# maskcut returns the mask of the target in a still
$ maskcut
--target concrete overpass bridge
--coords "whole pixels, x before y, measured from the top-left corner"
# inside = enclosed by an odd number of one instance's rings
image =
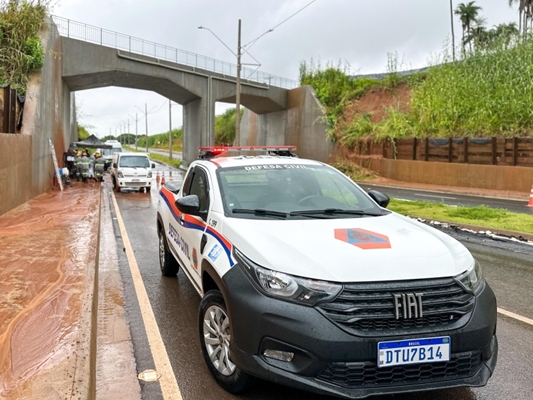
[[[58,17],[52,17],[61,37],[62,59],[62,78],[71,92],[113,86],[153,91],[183,106],[183,141],[184,145],[183,158],[186,165],[197,157],[198,146],[212,145],[214,141],[214,108],[215,102],[235,103],[236,91],[236,65],[177,49]],[[241,74],[241,101],[242,105],[256,114],[261,115],[287,110],[288,104],[288,90],[297,86],[297,82],[258,71],[243,68]]]

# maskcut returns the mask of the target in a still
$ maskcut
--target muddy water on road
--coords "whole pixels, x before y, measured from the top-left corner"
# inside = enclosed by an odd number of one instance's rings
[[[100,186],[95,184],[84,185],[75,182],[63,191],[50,191],[0,217],[0,398],[12,399],[27,398],[49,398],[35,393],[31,381],[62,363],[62,369],[53,369],[57,385],[51,384],[56,395],[68,395],[60,388],[69,386],[72,391],[72,382],[81,335],[88,327],[80,327],[79,316],[87,301],[87,283],[93,280],[100,195]]]

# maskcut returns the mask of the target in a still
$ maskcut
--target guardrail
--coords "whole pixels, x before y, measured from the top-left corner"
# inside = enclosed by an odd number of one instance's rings
[[[147,56],[163,60],[177,63],[225,75],[235,77],[237,73],[237,65],[164,45],[85,24],[56,16],[52,16],[60,35],[79,40]],[[297,81],[243,67],[241,71],[241,79],[289,89],[300,86]]]

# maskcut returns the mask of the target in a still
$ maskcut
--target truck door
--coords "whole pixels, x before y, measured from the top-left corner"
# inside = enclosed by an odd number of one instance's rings
[[[182,196],[191,195],[197,195],[200,203],[200,210],[202,216],[194,216],[187,214],[183,214],[179,217],[180,249],[177,250],[187,264],[188,273],[198,286],[200,283],[199,263],[202,243],[202,238],[207,228],[206,222],[208,217],[211,202],[210,199],[209,184],[206,171],[197,165],[193,170],[188,172],[191,174],[189,187],[184,186]],[[190,180],[188,176],[185,180]]]

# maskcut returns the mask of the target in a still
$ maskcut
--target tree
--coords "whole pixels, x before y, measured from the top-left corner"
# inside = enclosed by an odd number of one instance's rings
[[[463,55],[465,52],[465,46],[471,33],[471,29],[474,23],[478,22],[478,13],[483,9],[479,6],[475,5],[475,1],[472,1],[466,4],[461,2],[455,10],[454,14],[458,15],[462,25],[462,43]]]
[[[519,18],[518,32],[520,33],[524,40],[527,38],[528,25],[530,25],[533,18],[533,0],[508,0],[509,5],[511,8],[514,4],[518,4]]]
[[[81,141],[87,139],[90,135],[89,131],[88,131],[86,126],[78,124],[77,129],[78,127],[78,140]]]

